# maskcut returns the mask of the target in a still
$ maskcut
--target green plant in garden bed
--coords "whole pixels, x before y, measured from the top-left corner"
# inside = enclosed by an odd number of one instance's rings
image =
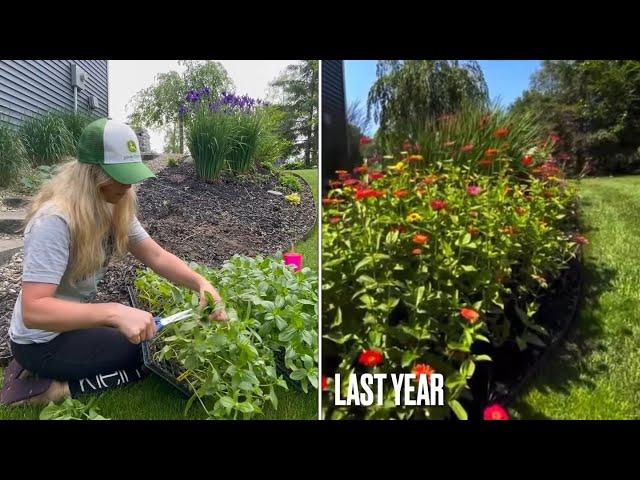
[[[290,203],[296,205],[300,205],[301,201],[300,195],[297,193],[292,193],[292,194],[285,196],[285,200]]]
[[[191,90],[185,100],[189,103],[180,107],[180,113],[186,121],[189,140],[189,146],[199,176],[207,180],[217,179],[223,169],[228,168],[236,174],[243,174],[249,171],[256,156],[260,155],[261,161],[270,160],[272,155],[280,147],[271,144],[276,142],[274,119],[267,106],[260,101],[244,96],[240,97],[230,93],[224,93],[218,98],[212,98],[208,87],[198,91]]]
[[[4,123],[0,123],[0,187],[4,187],[9,185],[17,179],[20,173],[26,167],[26,152],[18,136]]]
[[[19,130],[19,135],[24,146],[27,155],[30,161],[34,166],[55,164],[65,157],[75,155],[75,148],[77,140],[67,126],[64,119],[59,114],[49,113],[40,116],[34,117],[25,121],[21,126]]]
[[[297,192],[301,189],[298,180],[294,176],[290,175],[281,175],[279,182],[281,186],[290,190],[293,192]]]
[[[556,277],[575,253],[583,237],[572,235],[570,219],[576,196],[575,189],[562,180],[562,173],[548,157],[550,143],[539,143],[527,127],[528,119],[512,117],[510,123],[492,125],[489,133],[473,136],[465,130],[470,120],[478,128],[487,128],[481,118],[505,118],[496,113],[459,121],[455,129],[455,118],[438,119],[426,131],[419,146],[407,141],[399,158],[357,167],[353,175],[341,170],[323,204],[323,362],[330,375],[334,367],[346,383],[327,386],[329,397],[339,387],[345,397],[349,374],[370,370],[391,373],[429,374],[434,371],[444,374],[446,407],[395,408],[390,390],[386,405],[369,407],[365,415],[370,418],[446,418],[453,412],[460,419],[468,418],[460,400],[470,398],[468,383],[478,362],[492,359],[474,353],[477,342],[516,342],[522,350],[529,344],[543,345],[547,332],[532,319],[537,310],[536,295],[545,289],[548,281]],[[362,414],[344,407],[324,407],[330,418],[348,418]],[[505,302],[515,302],[517,319],[505,316]]]
[[[91,397],[86,405],[77,399],[67,398],[59,405],[51,402],[42,410],[39,416],[40,420],[109,420],[98,413],[100,409],[93,407],[97,397]]]
[[[187,405],[187,410],[196,400],[211,418],[236,418],[240,415],[246,418],[262,413],[265,402],[269,402],[277,409],[279,389],[288,389],[287,382],[277,368],[276,352],[284,351],[284,367],[290,380],[298,383],[305,392],[317,387],[318,379],[317,356],[317,280],[314,273],[306,267],[296,274],[279,260],[259,257],[253,259],[236,255],[218,270],[192,265],[196,270],[212,282],[225,300],[230,321],[226,323],[212,323],[199,318],[178,322],[163,329],[155,340],[156,360],[178,366],[181,371],[179,380],[189,383],[194,394]],[[198,304],[197,295],[190,291],[176,287],[150,271],[140,271],[135,283],[138,298],[147,309],[157,315],[165,316]]]
[[[212,113],[202,109],[195,113],[189,124],[188,135],[188,147],[193,157],[196,170],[199,177],[208,180],[217,179],[222,171],[226,167],[227,157],[232,148],[235,131],[235,125],[228,116],[222,113]]]

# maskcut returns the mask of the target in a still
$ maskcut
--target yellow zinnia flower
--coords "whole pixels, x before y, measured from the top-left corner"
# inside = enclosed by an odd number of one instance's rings
[[[417,213],[412,213],[408,215],[406,220],[410,223],[416,222],[422,220],[422,216]]]

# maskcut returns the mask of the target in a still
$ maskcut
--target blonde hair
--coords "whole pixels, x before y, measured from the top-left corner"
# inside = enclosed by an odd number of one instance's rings
[[[95,274],[105,263],[111,253],[121,256],[126,254],[128,247],[128,233],[136,211],[136,197],[134,188],[129,189],[117,204],[108,204],[101,194],[100,187],[110,182],[111,178],[97,165],[81,163],[74,159],[63,165],[60,171],[43,186],[30,205],[25,222],[29,222],[46,202],[51,202],[66,216],[70,231],[71,245],[70,250],[72,262],[68,278],[72,284]],[[110,235],[112,242],[112,252],[106,252]]]

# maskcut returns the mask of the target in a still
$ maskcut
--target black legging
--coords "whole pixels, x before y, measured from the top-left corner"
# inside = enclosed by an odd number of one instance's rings
[[[19,344],[11,342],[12,352],[18,362],[29,371],[39,376],[68,382],[72,397],[119,386],[143,378],[147,372],[143,365],[140,345],[131,344],[120,331],[114,328],[102,327],[62,333],[47,343]]]

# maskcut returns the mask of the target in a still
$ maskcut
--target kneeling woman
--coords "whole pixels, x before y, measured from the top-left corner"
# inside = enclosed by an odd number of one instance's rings
[[[116,303],[88,303],[112,255],[122,256],[129,252],[155,272],[173,282],[199,292],[202,307],[206,291],[210,292],[217,303],[221,303],[220,295],[212,285],[178,258],[160,247],[147,233],[136,218],[136,196],[131,186],[154,175],[142,162],[136,135],[128,125],[101,118],[87,126],[79,141],[78,158],[66,165],[36,196],[29,211],[25,231],[22,289],[14,307],[10,329],[10,341],[14,360],[6,370],[1,402],[5,404],[43,403],[128,383],[143,376],[140,343],[155,336],[155,325],[149,312]],[[212,315],[212,320],[227,321],[226,313],[221,307]]]

